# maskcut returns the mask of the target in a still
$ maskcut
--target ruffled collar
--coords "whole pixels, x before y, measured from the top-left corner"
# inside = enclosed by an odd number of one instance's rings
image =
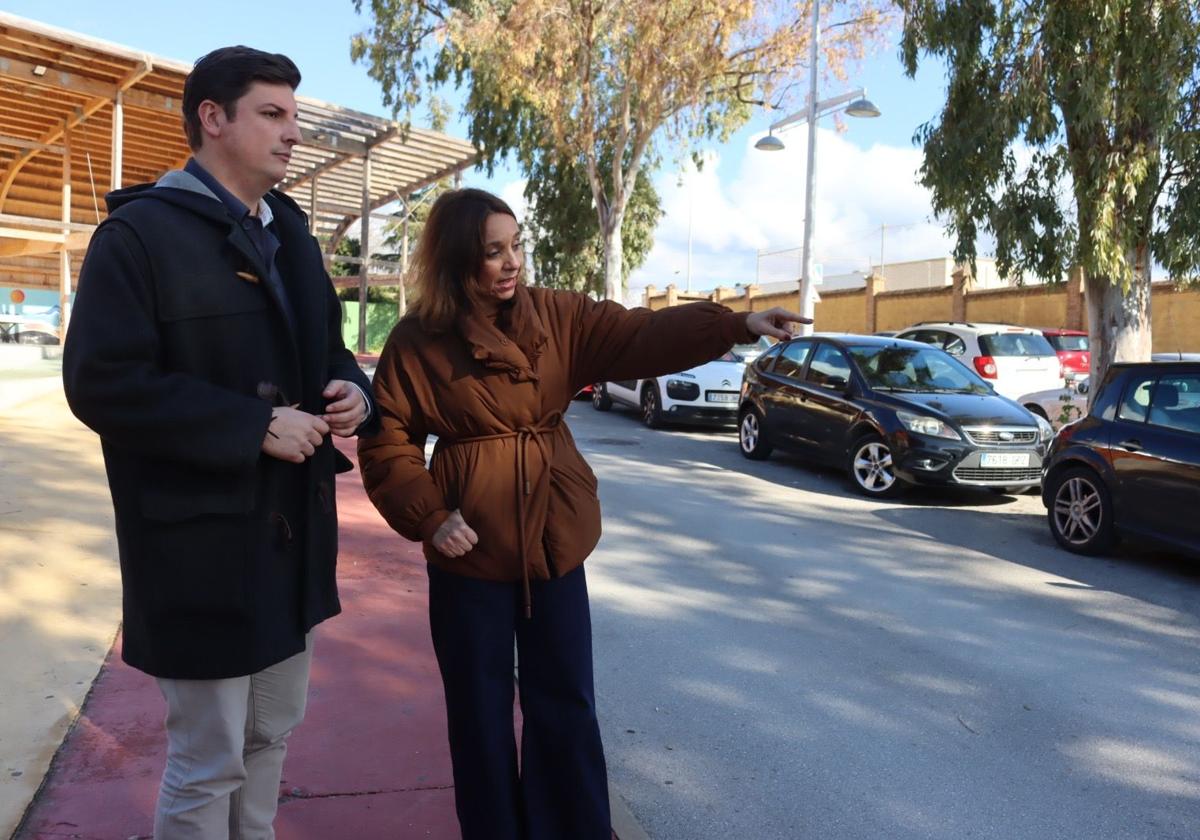
[[[547,335],[544,326],[533,305],[532,297],[524,285],[518,285],[510,306],[501,315],[508,320],[508,329],[504,333],[488,318],[472,311],[467,311],[460,315],[457,324],[459,332],[471,348],[472,356],[489,369],[507,371],[515,381],[537,381],[539,377],[536,371],[539,359],[547,342]]]

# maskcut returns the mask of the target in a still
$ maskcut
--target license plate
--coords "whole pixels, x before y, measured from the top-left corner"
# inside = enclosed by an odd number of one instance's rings
[[[1030,463],[1030,453],[1004,453],[984,452],[981,457],[981,466],[985,468],[991,467],[1018,468],[1028,467]]]
[[[739,396],[738,392],[708,392],[706,398],[708,402],[723,403],[733,403],[737,401]]]

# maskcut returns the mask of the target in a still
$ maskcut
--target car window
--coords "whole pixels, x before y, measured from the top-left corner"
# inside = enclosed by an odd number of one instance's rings
[[[1200,374],[1162,376],[1156,384],[1151,395],[1152,399],[1147,419],[1151,424],[1193,433],[1200,434]]]
[[[1039,334],[1025,333],[1009,333],[1005,332],[979,336],[979,342],[983,355],[995,357],[1016,356],[1052,356],[1057,354],[1045,337]]]
[[[759,370],[766,370],[780,351],[782,344],[775,344],[761,354],[754,362],[755,367]]]
[[[940,347],[952,356],[960,356],[964,354],[966,350],[966,344],[960,336],[944,331],[938,331],[934,334],[938,337],[933,343]]]
[[[839,349],[829,344],[823,343],[818,345],[815,351],[806,376],[807,381],[820,385],[828,383],[839,378],[843,384],[849,382],[851,369],[849,361]]]
[[[773,372],[781,375],[799,377],[812,347],[811,341],[794,341],[784,345],[774,368]]]
[[[1124,399],[1118,411],[1118,418],[1134,422],[1145,422],[1150,402],[1151,390],[1154,383],[1153,377],[1147,378],[1143,377],[1130,383]]]
[[[878,390],[925,393],[955,393],[988,394],[991,389],[963,365],[939,349],[876,345],[876,346],[850,346],[851,356],[868,385]]]
[[[1048,340],[1054,349],[1060,351],[1087,351],[1089,348],[1087,335],[1056,335],[1054,336],[1049,336]]]

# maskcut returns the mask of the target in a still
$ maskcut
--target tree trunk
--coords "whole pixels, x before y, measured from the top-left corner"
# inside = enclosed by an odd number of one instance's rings
[[[604,260],[605,298],[624,303],[623,251],[622,229],[623,214],[610,213],[607,223],[602,229],[604,240]]]
[[[1106,277],[1086,276],[1085,283],[1089,328],[1089,343],[1091,359],[1091,384],[1090,395],[1094,396],[1110,365],[1115,362],[1149,361],[1151,353],[1151,281],[1148,247],[1144,244],[1128,257],[1134,266],[1134,274],[1128,293]]]

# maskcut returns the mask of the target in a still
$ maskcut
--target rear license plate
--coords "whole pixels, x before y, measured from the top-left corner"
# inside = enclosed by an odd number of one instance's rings
[[[738,392],[708,392],[705,399],[709,402],[722,403],[733,403],[737,401],[739,395]]]
[[[1030,466],[1030,453],[1004,453],[984,452],[981,457],[981,466],[985,468],[993,467],[1010,468],[1022,468]]]

